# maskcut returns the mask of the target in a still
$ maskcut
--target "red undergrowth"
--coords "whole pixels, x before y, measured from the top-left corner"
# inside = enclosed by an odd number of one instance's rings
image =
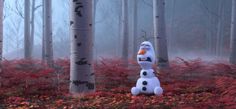
[[[131,96],[130,91],[131,87],[134,86],[137,79],[139,77],[140,67],[135,61],[131,61],[128,68],[124,67],[121,60],[117,59],[107,59],[103,58],[94,64],[96,80],[96,92],[78,97],[74,98],[68,93],[69,77],[69,59],[59,59],[55,61],[55,67],[51,68],[41,64],[39,60],[33,60],[29,61],[23,60],[18,60],[4,61],[2,65],[3,68],[0,74],[0,108],[20,109],[25,108],[61,108],[65,109],[78,108],[129,108],[133,109],[138,108],[198,108],[204,109],[213,108],[236,108],[236,65],[232,65],[227,63],[221,63],[205,62],[200,59],[192,60],[186,60],[178,58],[170,62],[170,68],[161,70],[158,76],[165,93],[161,96],[147,95]]]

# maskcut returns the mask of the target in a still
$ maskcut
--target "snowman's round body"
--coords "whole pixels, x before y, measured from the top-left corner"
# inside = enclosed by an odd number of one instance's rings
[[[154,89],[157,87],[160,87],[160,83],[157,77],[153,77],[149,78],[140,78],[137,80],[136,87],[137,88],[139,89],[141,93],[151,94],[154,93]]]
[[[140,78],[137,80],[136,85],[136,86],[131,89],[131,93],[134,95],[137,95],[141,93],[147,94],[151,94],[160,95],[163,93],[163,89],[160,87],[160,83],[159,79],[155,76],[155,73],[153,69],[152,68],[153,63],[154,65],[155,59],[155,53],[153,47],[151,43],[147,41],[146,41],[142,43],[140,47],[139,52],[137,56],[137,60],[142,69],[140,72]]]

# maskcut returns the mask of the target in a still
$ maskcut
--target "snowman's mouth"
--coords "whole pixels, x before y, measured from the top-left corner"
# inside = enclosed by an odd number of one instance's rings
[[[139,58],[139,61],[145,61],[152,62],[151,58],[149,57],[145,58]]]

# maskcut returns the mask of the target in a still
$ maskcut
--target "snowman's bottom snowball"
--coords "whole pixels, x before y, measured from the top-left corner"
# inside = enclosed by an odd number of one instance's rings
[[[138,95],[140,92],[141,91],[137,88],[135,87],[134,86],[131,90],[132,95]]]
[[[163,93],[163,89],[160,87],[155,87],[154,92],[154,94],[159,96]]]

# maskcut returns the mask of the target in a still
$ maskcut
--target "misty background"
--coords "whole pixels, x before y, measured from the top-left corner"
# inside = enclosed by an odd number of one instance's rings
[[[220,5],[220,0],[166,0],[165,11],[166,17],[166,29],[168,44],[168,50],[170,59],[174,59],[176,57],[187,58],[185,59],[202,58],[207,60],[218,59],[227,59],[229,55],[230,26],[231,12],[231,0],[224,0],[223,3],[222,10],[219,9]],[[120,33],[121,29],[121,0],[98,0],[96,5],[95,24],[94,51],[94,58],[107,57],[121,57],[122,51],[122,38]],[[18,59],[23,58],[24,34],[24,19],[22,16],[24,12],[24,0],[5,0],[4,7],[4,41],[3,50],[4,50],[3,57],[6,59]],[[52,8],[53,48],[55,58],[66,58],[70,56],[69,20],[69,4],[68,0],[52,0]],[[147,36],[152,43],[153,39],[153,23],[152,0],[136,0],[138,3],[138,43],[140,43],[144,40],[143,36]],[[35,12],[35,33],[33,58],[41,58],[42,26],[42,13],[41,0],[36,0],[36,6],[40,6]],[[132,2],[135,0],[129,0],[129,50],[129,55],[132,56],[132,51],[133,47],[132,28],[133,7]],[[217,51],[216,48],[209,47],[216,44],[217,36],[219,29],[219,21],[221,21],[221,29],[220,36],[222,37],[220,44],[222,45],[220,51]]]

